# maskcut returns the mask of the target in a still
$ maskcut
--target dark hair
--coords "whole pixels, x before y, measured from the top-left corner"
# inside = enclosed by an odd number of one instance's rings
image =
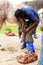
[[[23,11],[21,9],[17,9],[15,12],[15,17],[18,18],[18,17],[22,18],[23,16]]]

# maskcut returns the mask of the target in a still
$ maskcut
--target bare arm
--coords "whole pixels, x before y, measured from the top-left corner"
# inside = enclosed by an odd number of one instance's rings
[[[32,25],[26,29],[25,33],[26,31],[26,33],[30,31],[38,22],[38,20],[36,18],[34,22],[33,24],[34,25]]]
[[[21,19],[19,19],[18,22],[21,26],[21,30],[20,31],[24,32],[24,21]]]

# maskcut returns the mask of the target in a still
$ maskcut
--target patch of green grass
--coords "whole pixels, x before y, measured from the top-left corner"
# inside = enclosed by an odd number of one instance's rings
[[[18,28],[15,26],[3,26],[1,30],[0,29],[0,33],[4,33],[8,31],[12,31],[16,33],[18,33]],[[41,31],[39,26],[38,25],[36,32],[39,32],[40,34]]]
[[[4,33],[8,31],[12,31],[16,33],[18,32],[18,30],[16,26],[3,26],[1,30],[0,29],[0,33]]]
[[[40,30],[40,26],[38,26],[36,30],[36,32],[42,33],[41,32],[43,31]]]

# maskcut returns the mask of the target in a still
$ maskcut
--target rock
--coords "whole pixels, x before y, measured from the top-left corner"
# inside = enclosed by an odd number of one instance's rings
[[[15,34],[11,31],[7,32],[4,34],[7,36],[15,36]]]
[[[30,63],[36,61],[38,59],[38,55],[37,54],[33,52],[34,53],[30,53],[23,56],[21,55],[17,57],[17,61],[22,64]]]

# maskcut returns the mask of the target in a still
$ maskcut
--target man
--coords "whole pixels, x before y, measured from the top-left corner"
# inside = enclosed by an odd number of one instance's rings
[[[19,24],[20,23],[21,24],[21,28],[20,32],[23,32],[23,42],[22,49],[24,49],[27,45],[28,51],[36,52],[35,51],[35,49],[33,44],[34,40],[33,41],[32,35],[35,33],[37,25],[39,24],[39,18],[38,14],[34,9],[30,8],[26,7],[28,8],[25,8],[17,9],[15,13],[15,17],[17,18]]]

